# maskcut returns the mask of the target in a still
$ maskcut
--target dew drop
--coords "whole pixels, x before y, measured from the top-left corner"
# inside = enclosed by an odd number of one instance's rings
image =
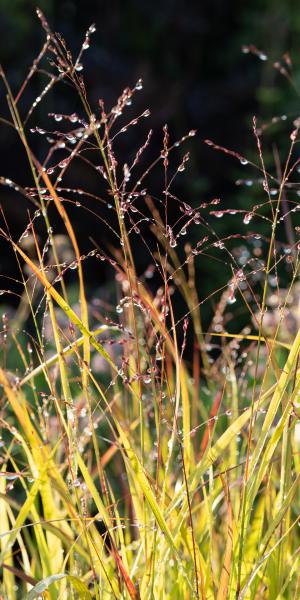
[[[243,223],[247,225],[248,224],[249,224],[252,219],[253,215],[254,214],[248,213],[247,213],[244,218],[243,221]]]
[[[66,159],[61,161],[58,164],[59,167],[62,168],[66,167],[68,163],[68,160]]]
[[[11,473],[6,473],[5,475],[6,479],[12,481],[17,479],[18,477],[18,475],[12,473],[10,474]]]
[[[140,90],[142,90],[143,86],[143,84],[142,79],[139,79],[136,84],[135,87],[135,89],[139,91]]]
[[[218,248],[220,249],[224,249],[225,245],[223,244],[225,243],[220,240],[216,241],[218,242],[214,242],[213,246]]]

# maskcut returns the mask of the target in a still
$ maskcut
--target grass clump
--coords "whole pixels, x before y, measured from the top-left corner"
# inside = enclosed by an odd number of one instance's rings
[[[295,157],[300,123],[295,122],[285,166],[274,175],[265,168],[260,129],[252,123],[258,151],[258,204],[248,209],[219,209],[220,199],[213,199],[194,207],[179,198],[173,190],[188,164],[188,151],[177,160],[182,147],[197,133],[193,130],[174,143],[164,125],[161,154],[141,170],[151,143],[151,129],[129,162],[121,165],[117,153],[118,136],[150,116],[148,110],[126,120],[127,111],[143,82],[124,90],[114,107],[107,112],[102,101],[92,110],[82,74],[84,52],[88,49],[94,26],[89,28],[78,56],[74,59],[60,36],[53,33],[41,11],[37,11],[47,38],[20,90],[15,95],[1,70],[9,111],[2,124],[13,128],[26,156],[31,177],[30,187],[3,177],[1,183],[30,203],[27,227],[18,240],[14,240],[3,210],[1,235],[16,260],[21,275],[0,291],[8,305],[2,316],[0,385],[1,391],[0,563],[2,572],[1,593],[3,598],[185,599],[296,599],[299,595],[299,387],[299,356],[300,340],[298,300],[299,230],[292,221],[297,207],[297,183],[292,181],[298,161]],[[51,113],[54,131],[30,126],[35,110],[56,85],[64,82],[76,92],[81,106],[76,114]],[[196,283],[198,263],[217,260],[224,273],[224,284],[204,297]],[[90,213],[99,221],[100,239],[77,240],[74,209]],[[105,264],[114,291],[88,289],[85,283],[85,266],[92,262],[94,270]],[[241,233],[220,238],[210,221],[234,213],[242,219]],[[97,177],[96,191],[70,186],[77,164]],[[45,74],[49,81],[29,109],[25,109],[27,89],[36,73]],[[32,150],[31,133],[47,138],[47,151],[43,159]],[[154,197],[147,188],[153,170],[162,171],[162,191]],[[135,259],[140,247],[146,248],[151,262],[142,274]],[[205,140],[215,150],[224,151],[246,165],[244,156]],[[196,244],[181,241],[193,228],[199,231]],[[203,326],[203,308],[214,308],[210,324]],[[52,223],[59,216],[65,234],[55,232]],[[266,226],[263,235],[250,228],[259,220]],[[11,295],[18,297],[18,306],[14,311],[8,303]],[[115,241],[104,243],[106,229]]]

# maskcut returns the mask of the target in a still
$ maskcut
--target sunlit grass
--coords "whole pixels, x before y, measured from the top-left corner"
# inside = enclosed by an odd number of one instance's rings
[[[163,130],[162,152],[139,176],[135,174],[152,139],[150,131],[131,163],[120,166],[117,161],[117,136],[150,115],[148,110],[126,122],[126,111],[143,82],[125,90],[109,113],[100,102],[93,113],[81,74],[83,57],[95,27],[90,28],[77,58],[73,58],[39,12],[48,40],[20,90],[15,95],[2,72],[11,118],[4,123],[13,127],[27,158],[33,187],[29,188],[3,177],[2,183],[34,204],[26,229],[18,240],[13,240],[3,213],[1,235],[15,255],[20,279],[0,292],[7,304],[2,316],[0,384],[1,388],[0,558],[2,571],[1,595],[9,600],[41,598],[152,599],[297,599],[299,595],[299,348],[299,229],[289,220],[296,203],[293,197],[289,213],[282,213],[282,201],[295,169],[294,152],[300,125],[296,123],[281,178],[270,175],[265,168],[259,133],[254,122],[260,169],[264,177],[261,204],[242,212],[243,232],[220,239],[210,222],[235,210],[215,210],[216,198],[194,208],[173,194],[173,184],[187,167],[188,153],[177,159],[182,146],[196,134],[194,130],[177,142],[171,142],[167,126]],[[81,115],[54,113],[55,130],[47,133],[49,148],[45,158],[36,158],[29,141],[31,133],[46,134],[40,127],[30,132],[28,121],[49,90],[65,79],[81,99]],[[102,228],[99,237],[83,255],[69,211],[73,207],[92,212]],[[63,186],[66,169],[79,160],[99,175],[99,195]],[[46,56],[51,56],[53,72],[46,87],[24,116],[18,103]],[[109,270],[113,291],[105,298],[85,285],[85,261],[93,261],[95,271],[104,262]],[[224,284],[219,289],[210,281],[211,292],[204,298],[196,277],[200,260],[218,261],[224,273]],[[147,187],[148,176],[156,167],[161,169],[163,185],[161,197],[153,199]],[[136,240],[147,249],[151,265],[141,274],[136,271]],[[266,220],[269,231],[264,238],[249,227],[256,216]],[[50,223],[56,210],[65,226],[65,237],[57,236]],[[288,244],[277,241],[278,227],[288,219]],[[214,309],[210,324],[204,331],[202,310],[207,305]],[[187,233],[198,226],[199,234],[196,246],[188,241]],[[245,164],[244,157],[209,142],[217,151],[225,151]],[[114,237],[116,244],[104,243],[107,227]],[[19,306],[13,311],[8,300],[16,293]],[[270,179],[278,191],[275,201],[270,193]],[[241,311],[248,324],[239,326]]]

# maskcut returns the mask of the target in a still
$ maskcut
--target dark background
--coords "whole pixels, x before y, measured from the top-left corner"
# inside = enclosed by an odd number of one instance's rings
[[[151,115],[143,129],[132,128],[120,142],[119,151],[123,162],[134,154],[149,126],[156,130],[150,155],[160,153],[163,125],[167,122],[173,139],[178,139],[192,128],[198,129],[197,137],[187,144],[192,156],[188,170],[181,179],[179,189],[182,199],[194,205],[217,196],[221,198],[223,208],[250,208],[260,196],[262,190],[248,189],[234,185],[237,178],[258,176],[249,168],[242,167],[238,161],[214,151],[202,142],[206,138],[212,138],[216,143],[235,149],[245,156],[258,158],[252,130],[252,116],[268,121],[275,115],[288,114],[288,120],[274,126],[266,136],[264,148],[267,165],[272,159],[272,150],[276,144],[282,157],[288,145],[292,119],[298,116],[299,98],[292,86],[273,69],[273,62],[281,59],[284,52],[289,51],[293,62],[295,82],[299,81],[300,11],[298,2],[290,0],[254,0],[250,2],[215,0],[203,1],[163,0],[83,1],[41,0],[39,4],[54,30],[61,32],[72,50],[78,51],[87,28],[92,23],[96,23],[97,31],[92,37],[90,49],[84,54],[85,77],[92,104],[102,97],[108,106],[112,106],[125,86],[134,84],[140,76],[144,81],[144,90],[137,96],[132,115],[150,107]],[[36,3],[29,0],[0,0],[1,63],[15,93],[43,43],[44,35],[35,13]],[[1,124],[0,148],[1,156],[1,175],[17,180],[23,185],[30,184],[27,166],[14,133]],[[47,112],[70,112],[78,109],[78,102],[62,85],[49,95],[33,114],[29,126],[47,126]],[[24,200],[5,188],[1,193],[2,204],[13,236],[19,236],[26,225],[28,206]],[[79,215],[74,211],[73,219],[83,252],[90,248],[89,235],[102,242],[106,241],[106,235],[92,217]],[[241,228],[241,221],[232,219],[211,220],[220,236]],[[15,262],[6,245],[1,244],[1,273],[14,274]],[[201,277],[213,272],[217,283],[222,281],[223,272],[218,264],[210,266],[203,260],[199,266]],[[269,56],[268,62],[240,51],[243,44],[253,44]],[[30,105],[43,87],[43,82],[36,77],[27,92],[26,102]],[[150,258],[139,248],[137,256],[141,270],[147,266]],[[104,278],[102,272],[87,268],[87,281]],[[152,181],[154,191],[160,192],[163,173],[157,172]],[[35,151],[43,155],[43,144],[35,138],[31,140]],[[4,86],[1,90],[1,113],[6,116]],[[79,185],[81,174],[76,172],[72,183]],[[55,227],[63,231],[61,221],[53,219]]]

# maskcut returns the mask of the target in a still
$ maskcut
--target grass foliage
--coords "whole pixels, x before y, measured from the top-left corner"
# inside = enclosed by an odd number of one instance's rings
[[[189,154],[180,151],[197,132],[192,131],[177,142],[171,142],[168,128],[164,125],[161,155],[141,169],[151,145],[151,130],[128,164],[120,165],[117,137],[150,116],[147,109],[139,117],[126,117],[133,99],[142,87],[142,82],[124,90],[114,107],[107,112],[102,101],[92,110],[83,76],[83,59],[95,27],[89,28],[78,56],[74,59],[60,36],[52,32],[43,14],[38,12],[47,40],[18,93],[14,93],[1,70],[9,111],[1,126],[12,127],[28,163],[32,188],[3,177],[0,182],[19,200],[23,197],[35,208],[28,213],[28,224],[20,239],[14,240],[3,210],[1,233],[20,270],[18,282],[4,277],[1,347],[1,421],[0,530],[1,597],[7,599],[128,599],[275,600],[299,598],[299,374],[300,329],[298,297],[299,249],[297,242],[297,184],[295,179],[299,122],[294,122],[289,151],[281,170],[276,162],[273,174],[264,166],[262,132],[254,120],[253,129],[257,147],[258,203],[249,210],[215,209],[220,200],[213,199],[194,208],[176,196],[172,189],[187,167]],[[30,125],[37,108],[54,86],[65,83],[75,91],[80,107],[78,114],[49,114],[55,126],[50,132]],[[196,276],[201,261],[210,261],[224,271],[225,283],[205,296]],[[76,236],[73,207],[99,218],[99,239],[84,242]],[[91,171],[99,183],[99,194],[63,186],[74,164]],[[98,293],[85,287],[86,262],[104,266],[111,282]],[[233,213],[243,220],[239,232],[220,239],[213,226],[215,219]],[[26,91],[37,74],[48,82],[30,108],[26,109]],[[156,198],[146,188],[153,171],[160,171],[164,188]],[[135,255],[139,247],[148,250],[150,263],[145,273],[138,272]],[[49,147],[43,159],[36,157],[32,134],[41,135]],[[209,146],[246,164],[246,158],[206,140]],[[50,222],[58,213],[66,235],[56,234]],[[203,330],[203,307],[212,309],[211,324]],[[198,243],[184,242],[187,231],[197,230]],[[264,236],[250,227],[261,221],[266,228]],[[98,244],[108,230],[116,242]],[[13,311],[8,300],[18,298],[18,308]]]

